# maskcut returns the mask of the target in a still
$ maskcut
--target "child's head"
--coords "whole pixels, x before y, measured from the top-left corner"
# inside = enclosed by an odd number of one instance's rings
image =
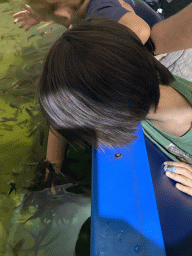
[[[43,20],[50,20],[63,25],[67,27],[71,24],[83,18],[85,18],[86,14],[86,8],[85,8],[88,4],[90,0],[26,0],[27,4],[29,4],[31,8],[41,16]]]
[[[130,142],[135,138],[134,134],[139,122],[145,119],[148,113],[151,108],[157,108],[160,96],[159,89],[159,84],[167,85],[174,80],[172,74],[160,63],[155,58],[145,47],[137,36],[131,30],[120,24],[114,21],[103,18],[89,18],[74,26],[63,34],[54,44],[51,48],[45,61],[44,67],[40,82],[39,99],[42,110],[51,126],[63,134],[70,143],[76,140],[83,139],[94,145],[93,138],[95,134],[98,141],[106,145],[121,146]]]

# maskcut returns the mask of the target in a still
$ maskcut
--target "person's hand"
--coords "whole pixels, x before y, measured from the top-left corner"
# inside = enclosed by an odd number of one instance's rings
[[[24,5],[24,8],[25,10],[14,14],[13,17],[15,20],[14,19],[14,24],[21,22],[22,22],[19,26],[19,28],[22,28],[26,26],[25,31],[28,31],[30,28],[35,26],[41,23],[43,20],[40,15],[33,11],[31,7],[28,5]]]
[[[52,180],[51,188],[51,192],[54,196],[56,194],[55,185],[53,181]],[[48,178],[48,176],[50,172],[51,171],[47,168],[46,167],[46,172],[44,182],[46,182]],[[54,169],[56,174],[59,174],[60,173],[60,169],[55,166],[55,168]]]
[[[178,182],[180,183],[176,183],[176,188],[185,193],[191,196],[192,196],[192,167],[191,167],[187,164],[182,162],[178,162],[166,161],[168,162],[164,162],[164,169],[168,170],[170,170],[165,172],[166,176]],[[171,168],[172,167],[174,168]]]

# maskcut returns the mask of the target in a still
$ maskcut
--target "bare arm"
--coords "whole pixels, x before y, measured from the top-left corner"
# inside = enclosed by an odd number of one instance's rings
[[[150,36],[150,28],[148,24],[142,19],[134,13],[127,13],[117,22],[128,27],[129,28],[139,37],[143,44],[145,44],[149,38]]]
[[[129,11],[129,12],[122,16],[120,20],[117,22],[128,27],[129,28],[139,37],[143,44],[145,44],[149,38],[150,36],[150,28],[148,24],[141,18],[137,15],[136,14],[132,7],[122,0],[118,0],[122,7]]]
[[[178,13],[163,21],[159,23],[158,23],[152,27],[151,36],[152,39],[156,47],[155,55],[173,52],[176,51],[192,48],[192,4],[191,4]]]
[[[50,127],[48,139],[47,151],[46,160],[52,163],[56,173],[59,173],[61,169],[65,152],[67,144],[67,143],[64,137],[53,129],[54,128]],[[51,187],[51,191],[55,196],[56,192],[54,186],[54,184],[52,181]],[[47,180],[49,172],[49,169],[46,169],[45,181]]]
[[[58,172],[61,170],[61,169],[65,152],[67,144],[67,143],[64,137],[52,128],[49,131],[48,143],[47,147],[47,151],[46,160],[52,163],[57,173]]]

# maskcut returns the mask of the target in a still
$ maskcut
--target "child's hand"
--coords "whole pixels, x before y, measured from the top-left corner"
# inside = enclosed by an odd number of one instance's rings
[[[34,12],[30,6],[28,5],[24,5],[24,7],[25,11],[21,11],[13,15],[13,18],[17,18],[14,21],[15,24],[21,22],[22,22],[19,26],[19,28],[24,28],[22,27],[26,26],[25,31],[28,31],[30,28],[35,26],[39,24],[43,21],[40,15]]]
[[[163,163],[166,165],[166,164],[169,165],[164,167],[168,170],[171,167],[169,166],[174,166],[174,168],[169,171],[166,171],[166,176],[167,176],[172,179],[179,182],[179,183],[176,184],[176,188],[185,193],[191,196],[192,196],[192,166],[191,168],[188,164],[181,162],[176,162],[168,161]],[[180,183],[182,184],[179,184]]]

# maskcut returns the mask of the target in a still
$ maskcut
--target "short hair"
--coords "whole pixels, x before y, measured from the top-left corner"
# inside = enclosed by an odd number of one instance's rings
[[[175,79],[168,69],[161,64],[147,49],[135,33],[127,27],[109,19],[98,17],[93,17],[82,20],[77,24],[73,24],[72,28],[63,33],[51,48],[46,58],[40,81],[39,94],[39,103],[48,123],[56,130],[62,134],[71,145],[82,145],[83,140],[94,146],[98,146],[101,143],[107,146],[123,146],[137,138],[134,133],[136,132],[138,124],[145,119],[149,111],[152,107],[156,110],[159,102],[160,94],[159,84],[168,85]]]

